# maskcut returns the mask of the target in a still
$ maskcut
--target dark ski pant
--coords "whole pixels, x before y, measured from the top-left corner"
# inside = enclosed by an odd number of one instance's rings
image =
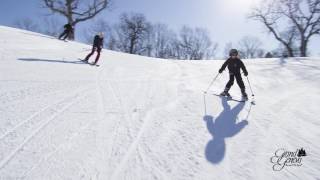
[[[234,83],[234,79],[236,79],[237,83],[240,88],[242,93],[245,93],[245,86],[240,73],[236,73],[238,74],[230,74],[228,83],[226,85],[225,91],[229,91],[229,90],[232,86]]]
[[[98,61],[100,56],[101,48],[95,47],[93,47],[91,52],[86,56],[85,60],[88,61],[91,56],[93,55],[95,51],[97,51],[97,55],[94,63],[96,64]]]
[[[60,34],[59,39],[61,39],[61,37],[64,41],[70,34],[70,31],[65,30],[64,32]],[[62,37],[63,37],[64,38],[62,38]]]

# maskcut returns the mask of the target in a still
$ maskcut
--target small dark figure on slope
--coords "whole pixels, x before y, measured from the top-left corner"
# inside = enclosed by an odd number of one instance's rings
[[[73,28],[71,24],[69,23],[64,25],[64,30],[60,35],[58,39],[66,40],[71,34],[73,32]]]
[[[95,51],[97,51],[97,55],[95,61],[92,65],[96,65],[99,60],[101,51],[103,47],[104,36],[105,35],[101,32],[96,35],[95,35],[93,44],[92,51],[88,54],[84,60],[84,61],[88,62],[89,58],[93,55]]]

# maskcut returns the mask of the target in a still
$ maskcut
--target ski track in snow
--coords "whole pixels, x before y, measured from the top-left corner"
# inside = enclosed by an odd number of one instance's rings
[[[14,132],[16,129],[30,121],[40,114],[49,109],[53,107],[57,104],[61,103],[70,97],[74,96],[74,94],[79,94],[77,93],[72,93],[72,95],[67,97],[68,98],[63,98],[53,103],[51,103],[35,113],[31,115],[31,116],[24,120],[19,123],[11,129],[4,133],[0,136],[0,140],[1,140],[5,137]],[[89,89],[87,89],[85,90],[80,91],[83,92],[87,90]]]
[[[0,63],[0,92],[1,107],[0,127],[0,179],[108,179],[112,180],[125,179],[237,179],[241,180],[254,179],[318,179],[320,172],[319,163],[320,157],[317,139],[320,135],[317,129],[320,125],[318,112],[320,68],[319,58],[273,59],[245,60],[251,84],[255,93],[256,106],[246,102],[235,117],[223,116],[224,106],[236,107],[239,103],[229,101],[224,104],[221,98],[202,93],[217,72],[223,61],[180,61],[160,60],[104,50],[101,56],[100,67],[94,67],[83,64],[75,64],[77,59],[86,55],[91,47],[75,42],[62,42],[47,36],[0,26],[0,36],[6,43],[0,43],[1,56]],[[281,172],[272,171],[271,157],[278,148],[285,148],[292,151],[302,147],[306,148],[308,154],[301,167],[287,167]],[[225,71],[209,90],[217,93],[222,90],[228,78]],[[223,128],[227,131],[235,130],[235,125],[245,120],[249,123],[233,135],[216,132],[216,128]],[[223,147],[222,155],[210,154],[220,161],[214,162],[208,158],[206,152],[215,152],[216,147]],[[230,93],[236,97],[240,92],[235,82]],[[212,127],[205,121],[205,117],[212,117]],[[246,81],[248,97],[252,98]],[[223,140],[215,141],[219,137]]]
[[[159,107],[154,107],[150,109],[147,110],[146,113],[142,119],[144,119],[143,123],[141,126],[139,131],[137,135],[131,143],[128,149],[128,150],[122,159],[119,164],[116,168],[111,176],[110,180],[118,179],[119,174],[125,167],[127,162],[134,151],[137,150],[138,145],[140,142],[142,137],[147,129],[148,125],[149,125],[151,120],[152,120],[151,115],[152,114],[154,114],[157,110],[166,106],[168,106],[165,104],[163,104]],[[181,71],[180,67],[177,67],[177,68],[180,73],[176,73],[179,74],[175,76],[180,77]],[[174,103],[172,104],[176,103],[177,97],[176,100],[171,100],[168,105]],[[140,155],[142,154],[137,154]]]
[[[29,136],[26,137],[24,141],[13,150],[10,154],[6,156],[6,158],[1,161],[0,164],[0,169],[1,169],[15,156],[18,151],[22,149],[25,144],[27,143],[40,131],[48,124],[53,120],[60,115],[65,111],[71,106],[75,103],[76,103],[78,99],[75,99],[73,100],[61,109],[56,112],[57,113],[51,116],[46,120],[42,122],[40,122],[38,126],[32,132]],[[27,122],[28,121],[23,121],[22,123],[17,125],[14,129],[10,130],[9,133],[13,132],[15,129],[19,127],[23,124]],[[40,111],[39,113],[41,113]]]

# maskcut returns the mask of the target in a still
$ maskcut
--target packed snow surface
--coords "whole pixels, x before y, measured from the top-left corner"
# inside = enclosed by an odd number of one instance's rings
[[[188,180],[192,179],[203,180],[217,179],[222,180],[298,179],[311,180],[320,178],[320,95],[320,58],[262,59],[242,60],[247,67],[256,105],[251,105],[252,96],[247,79],[243,77],[250,100],[245,104],[211,95],[222,91],[228,78],[227,71],[219,76],[208,93],[204,92],[222,64],[224,60],[198,61],[163,60],[103,50],[98,68],[78,61],[91,51],[90,46],[75,42],[64,42],[48,36],[21,30],[0,26],[0,180],[23,179],[37,180],[50,179],[91,179],[112,180],[129,179],[146,180],[157,179]],[[303,157],[300,166],[285,166],[281,171],[274,171],[271,159],[277,150],[282,149],[293,152],[303,147],[308,155]],[[240,98],[240,90],[236,83],[229,92],[236,98]]]

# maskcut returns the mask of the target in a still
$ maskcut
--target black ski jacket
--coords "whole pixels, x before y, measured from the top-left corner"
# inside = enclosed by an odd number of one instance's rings
[[[97,34],[94,38],[93,46],[98,48],[102,48],[103,46],[103,41],[105,40],[98,35]]]
[[[241,60],[237,58],[235,59],[229,58],[222,66],[219,71],[221,73],[228,65],[229,73],[232,74],[240,74],[240,67],[244,73],[244,75],[248,75],[248,73],[244,64]]]
[[[69,32],[73,31],[73,29],[72,25],[68,23],[69,24],[65,24],[64,27],[65,31],[69,31]]]

